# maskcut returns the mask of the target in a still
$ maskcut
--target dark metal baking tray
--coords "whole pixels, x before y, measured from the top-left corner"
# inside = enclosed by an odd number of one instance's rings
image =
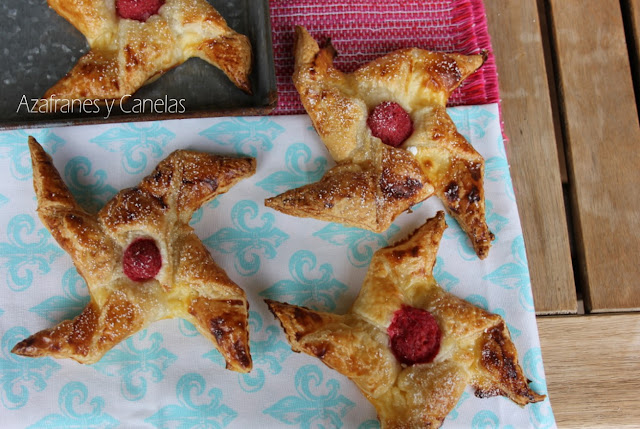
[[[249,37],[253,51],[253,68],[250,78],[254,94],[249,95],[236,88],[220,70],[197,58],[190,59],[139,90],[120,108],[114,106],[110,114],[104,106],[100,112],[80,112],[80,108],[68,113],[29,113],[25,101],[32,105],[31,99],[37,99],[71,69],[78,59],[88,51],[88,44],[80,32],[48,6],[45,0],[3,0],[0,5],[0,112],[0,129],[25,128],[102,123],[238,115],[255,115],[268,114],[277,104],[277,95],[268,0],[208,0],[226,20],[231,28]],[[152,101],[161,100],[152,108]]]

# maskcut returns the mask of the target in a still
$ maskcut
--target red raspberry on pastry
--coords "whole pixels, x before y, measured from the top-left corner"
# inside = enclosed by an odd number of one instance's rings
[[[216,263],[189,223],[192,215],[199,207],[228,190],[239,181],[255,173],[255,159],[224,157],[195,151],[177,150],[160,162],[154,171],[136,186],[121,190],[96,214],[86,212],[77,202],[63,181],[51,158],[34,138],[30,136],[29,140],[39,217],[56,240],[68,254],[87,285],[91,299],[82,312],[74,318],[62,321],[52,328],[42,330],[19,342],[12,348],[12,353],[28,357],[43,357],[70,358],[85,364],[94,363],[113,347],[157,320],[179,317],[189,321],[223,356],[229,370],[245,373],[252,369],[252,361],[249,348],[248,315],[248,301],[244,292]]]
[[[336,51],[330,44],[322,48],[303,27],[297,27],[294,46],[295,62],[293,81],[315,130],[336,164],[319,181],[295,188],[265,200],[267,206],[289,215],[313,218],[368,230],[378,233],[386,231],[397,216],[435,194],[469,237],[470,243],[480,259],[487,258],[494,236],[487,225],[484,192],[484,159],[458,131],[446,109],[449,96],[461,83],[484,63],[487,54],[468,55],[427,51],[419,48],[402,49],[386,54],[348,73],[339,70],[333,63]]]
[[[61,110],[72,102],[87,100],[111,100],[115,103],[125,103],[138,89],[191,58],[197,57],[222,70],[234,85],[246,93],[251,94],[252,47],[248,37],[237,32],[228,26],[226,21],[207,0],[116,0],[114,13],[114,0],[48,0],[49,5],[86,37],[90,49],[67,74],[47,90],[36,106],[38,112],[52,112]]]
[[[427,310],[408,306],[404,306],[395,312],[391,323],[387,330],[390,340],[391,349],[393,353],[400,362],[409,365],[431,362],[437,355],[440,347],[441,333],[436,320]]]
[[[134,281],[141,282],[154,278],[159,271],[162,265],[162,258],[159,250],[153,239],[138,239],[131,243],[124,252],[123,259],[123,270],[126,276]]]
[[[375,252],[360,291],[349,311],[343,314],[316,311],[303,307],[266,299],[270,310],[279,320],[293,351],[308,354],[352,380],[376,409],[382,429],[401,428],[439,428],[450,411],[454,409],[468,384],[479,398],[502,395],[522,406],[544,400],[545,396],[533,391],[518,361],[518,354],[503,317],[484,310],[442,289],[433,276],[438,247],[446,226],[444,212],[440,211],[406,239]]]
[[[147,20],[151,16],[157,13],[160,8],[165,2],[165,0],[116,0],[116,11],[119,17],[127,19],[131,19],[143,22]]]
[[[409,115],[397,102],[386,101],[377,105],[368,116],[367,123],[373,135],[381,139],[383,143],[395,147],[400,146],[413,132],[413,125]]]

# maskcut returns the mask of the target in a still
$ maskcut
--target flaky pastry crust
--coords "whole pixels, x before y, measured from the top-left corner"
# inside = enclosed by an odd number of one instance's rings
[[[51,329],[45,329],[16,344],[12,352],[23,356],[69,358],[85,364],[96,362],[115,345],[157,320],[180,317],[194,324],[201,334],[210,339],[226,360],[227,369],[240,372],[249,372],[252,366],[249,346],[248,321],[248,302],[244,293],[213,260],[210,254],[188,223],[194,211],[218,195],[226,192],[241,179],[251,176],[255,171],[255,160],[251,158],[231,158],[184,150],[173,152],[135,187],[122,190],[95,215],[88,213],[78,205],[54,166],[51,158],[31,136],[29,142],[33,168],[33,177],[40,219],[63,249],[70,255],[76,268],[87,284],[91,298],[83,312],[72,320],[66,320]],[[155,277],[142,282],[131,280],[123,270],[123,253],[129,244],[142,238],[154,240],[162,257],[162,266]]]
[[[293,80],[305,108],[317,132],[337,165],[318,182],[291,190],[265,201],[267,206],[291,215],[333,221],[378,232],[385,231],[399,214],[435,193],[468,235],[479,258],[486,258],[494,236],[486,224],[483,180],[484,159],[457,130],[446,110],[446,103],[452,91],[484,63],[485,56],[436,53],[414,48],[395,51],[366,64],[352,73],[342,73],[332,64],[336,53],[331,45],[321,48],[303,27],[297,27],[294,49],[295,65]],[[383,101],[394,101],[410,114],[414,130],[410,137],[398,148],[385,145],[379,138],[373,136],[367,124],[368,113]]]
[[[87,39],[90,49],[65,76],[46,92],[37,105],[39,111],[58,111],[64,104],[58,100],[107,100],[124,101],[142,86],[156,79],[169,70],[181,64],[191,57],[198,57],[221,69],[236,86],[246,92],[251,93],[249,78],[252,65],[252,54],[249,39],[229,28],[223,17],[205,0],[167,0],[157,13],[144,22],[117,17],[114,0],[48,0],[49,5],[58,13],[78,29]]]
[[[373,257],[360,293],[349,312],[343,315],[314,311],[306,308],[270,300],[266,301],[274,315],[279,319],[293,350],[314,356],[352,380],[375,407],[383,428],[438,428],[457,403],[467,385],[471,385],[479,397],[502,395],[523,406],[546,398],[531,390],[519,364],[517,352],[505,323],[501,317],[474,306],[440,288],[432,274],[438,246],[446,225],[443,211],[414,232],[408,239],[377,251]],[[387,331],[395,312],[405,305],[426,310],[434,316],[442,334],[439,352],[432,362],[409,365],[401,364],[392,352]]]

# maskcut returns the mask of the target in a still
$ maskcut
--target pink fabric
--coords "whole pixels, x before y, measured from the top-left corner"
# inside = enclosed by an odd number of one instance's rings
[[[481,0],[270,0],[275,64],[279,101],[273,114],[292,114],[305,113],[291,79],[294,61],[292,53],[294,25],[305,26],[314,38],[321,41],[330,38],[338,53],[335,63],[341,70],[349,72],[371,60],[397,49],[409,47],[417,47],[430,50],[471,54],[487,49],[489,56],[483,67],[466,80],[460,88],[453,93],[449,101],[449,106],[492,103],[499,101],[497,74],[488,33],[484,6]]]

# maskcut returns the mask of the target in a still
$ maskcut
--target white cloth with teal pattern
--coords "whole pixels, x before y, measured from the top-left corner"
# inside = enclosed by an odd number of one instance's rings
[[[349,380],[310,356],[292,353],[276,320],[267,310],[264,297],[324,310],[344,313],[355,299],[374,251],[408,234],[443,207],[435,196],[402,216],[383,235],[311,219],[299,219],[265,208],[263,199],[319,179],[332,163],[306,115],[295,116],[199,119],[0,132],[0,381],[0,425],[4,428],[302,428],[378,428],[374,409]],[[191,223],[216,260],[247,293],[250,303],[250,333],[254,370],[243,375],[224,370],[222,357],[188,322],[173,319],[158,322],[115,347],[98,363],[87,367],[70,360],[24,358],[9,353],[15,343],[29,335],[79,313],[89,300],[86,287],[64,252],[36,217],[27,135],[33,134],[50,154],[73,194],[88,210],[97,210],[121,188],[134,186],[174,149],[187,148],[222,154],[242,154],[257,157],[257,173],[196,212]],[[504,317],[520,354],[523,369],[537,392],[547,393],[523,239],[501,132],[497,104],[448,109],[460,131],[486,159],[487,221],[496,238],[488,258],[480,262],[455,220],[448,218],[434,273],[441,286],[454,294]],[[477,399],[469,387],[445,421],[444,428],[554,428],[555,424],[549,401],[521,408],[504,398]]]

